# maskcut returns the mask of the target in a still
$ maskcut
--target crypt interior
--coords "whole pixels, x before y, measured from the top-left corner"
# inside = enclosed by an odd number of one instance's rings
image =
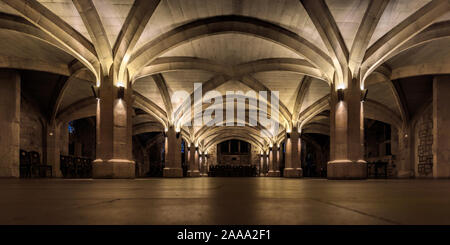
[[[450,108],[450,0],[34,0],[0,0],[0,206],[6,207],[0,213],[0,224],[354,224],[450,224]],[[237,103],[242,98],[246,122],[229,124],[228,120],[238,118]],[[246,95],[266,90],[270,97],[260,98],[254,106]],[[191,123],[209,114],[215,119],[214,126]],[[261,122],[253,112],[267,114],[267,121]],[[230,91],[243,93],[230,99],[225,96]],[[196,93],[202,93],[207,99],[195,100]]]

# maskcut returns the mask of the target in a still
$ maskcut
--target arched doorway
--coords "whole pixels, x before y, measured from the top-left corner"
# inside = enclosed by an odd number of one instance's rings
[[[208,175],[214,177],[249,177],[256,176],[257,172],[258,157],[252,149],[252,145],[246,141],[235,139],[224,141],[218,144],[217,145],[215,161],[210,163]],[[267,168],[263,164],[261,171],[263,171]]]

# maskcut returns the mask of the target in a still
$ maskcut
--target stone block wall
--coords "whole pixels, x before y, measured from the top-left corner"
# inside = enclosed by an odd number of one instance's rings
[[[26,151],[34,151],[39,152],[42,162],[43,150],[43,144],[44,128],[41,121],[40,116],[36,111],[32,103],[27,100],[27,99],[22,97],[21,102],[20,125],[20,148]]]
[[[251,165],[258,166],[260,165],[260,157],[258,156],[260,153],[260,151],[256,146],[252,145],[251,148]]]
[[[416,159],[417,167],[417,171],[418,177],[425,177],[432,176],[433,170],[433,114],[432,107],[429,107],[423,114],[421,118],[418,121],[416,126],[417,144],[417,161]]]
[[[208,161],[210,166],[215,165],[217,165],[217,145],[215,145],[211,146],[208,150]]]

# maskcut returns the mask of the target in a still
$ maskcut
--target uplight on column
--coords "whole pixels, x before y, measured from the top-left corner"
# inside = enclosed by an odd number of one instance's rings
[[[181,129],[177,127],[176,130],[176,138],[178,139],[180,137],[180,133]]]
[[[365,102],[367,100],[368,90],[369,89],[365,89],[361,91],[361,102]]]
[[[100,87],[91,86],[92,92],[93,92],[93,96],[98,100],[100,99],[99,96],[99,90],[98,88]]]

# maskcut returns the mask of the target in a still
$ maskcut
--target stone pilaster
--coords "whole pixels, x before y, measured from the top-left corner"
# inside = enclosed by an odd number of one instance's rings
[[[64,145],[65,142],[62,141],[61,133],[68,133],[68,129],[62,127],[65,125],[57,125],[54,123],[46,126],[45,145],[46,150],[44,156],[44,163],[52,166],[52,173],[53,177],[63,177],[60,169],[60,156],[62,151],[64,147],[69,147]]]
[[[434,78],[433,85],[433,133],[434,137],[433,142],[433,160],[434,164],[433,169],[433,178],[450,178],[450,132],[449,128],[450,122],[450,111],[449,107],[450,103],[450,76],[438,76]]]
[[[396,156],[396,168],[398,169],[397,174],[397,178],[410,178],[414,176],[414,152],[415,133],[414,132],[410,125],[408,125],[398,131],[397,137],[398,139],[398,146]]]
[[[202,167],[201,172],[201,176],[206,177],[204,176],[208,176],[208,159],[206,153],[203,153],[201,156],[201,165]]]
[[[20,76],[16,71],[10,70],[0,70],[0,84],[1,82],[0,91],[0,177],[19,177],[19,170],[20,158],[19,154],[20,142],[20,107],[21,97]]]

